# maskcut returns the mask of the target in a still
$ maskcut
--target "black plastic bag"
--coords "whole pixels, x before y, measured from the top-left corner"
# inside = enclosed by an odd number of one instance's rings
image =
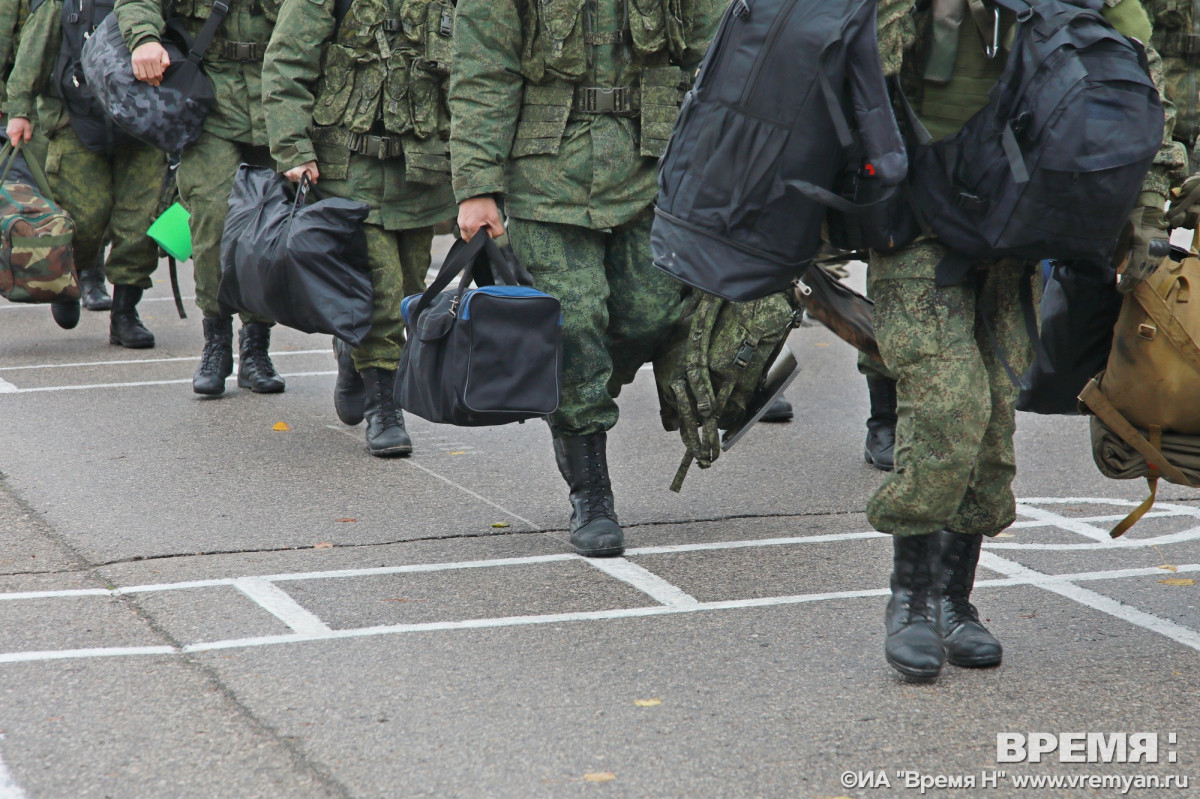
[[[222,274],[217,300],[228,309],[259,314],[306,333],[328,333],[356,347],[371,328],[373,297],[365,235],[361,227],[370,210],[367,204],[340,198],[326,198],[305,206],[309,186],[306,179],[293,194],[288,180],[271,169],[242,164],[234,181],[221,248]]]
[[[560,301],[525,284],[523,273],[485,233],[479,232],[470,242],[458,241],[449,252],[436,279],[423,294],[406,297],[401,306],[408,337],[399,362],[395,401],[405,410],[430,421],[465,426],[497,425],[549,415],[557,409],[561,393],[562,330]],[[463,276],[456,291],[443,291],[460,272]],[[473,278],[479,288],[467,289]]]
[[[1048,367],[1038,358],[1024,376],[1017,406],[1018,410],[1050,415],[1079,415],[1077,396],[1092,378],[1105,369],[1112,344],[1114,327],[1121,309],[1122,297],[1117,291],[1114,272],[1109,268],[1086,262],[1054,262],[1040,305],[1041,331],[1040,337],[1049,359]]]

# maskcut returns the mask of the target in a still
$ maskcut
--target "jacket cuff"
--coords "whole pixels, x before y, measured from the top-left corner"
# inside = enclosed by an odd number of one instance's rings
[[[1170,180],[1166,171],[1157,165],[1151,167],[1143,182],[1138,200],[1139,205],[1146,207],[1164,208],[1170,191]]]
[[[505,188],[502,171],[496,170],[493,175],[491,169],[487,172],[468,176],[454,177],[453,186],[456,202],[460,203],[468,199],[485,195],[503,196]]]
[[[161,43],[160,31],[149,25],[139,25],[130,31],[128,41],[131,52],[141,45],[151,42]]]
[[[282,173],[311,161],[317,162],[319,170],[320,164],[311,140],[305,139],[294,144],[284,147],[273,153],[279,173]]]

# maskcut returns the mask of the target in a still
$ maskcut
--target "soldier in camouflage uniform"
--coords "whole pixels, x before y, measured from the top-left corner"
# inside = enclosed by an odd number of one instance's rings
[[[0,138],[7,139],[7,134],[3,129],[6,125],[5,118],[9,113],[7,109],[7,83],[19,45],[22,31],[29,15],[29,0],[0,0]],[[33,125],[33,138],[22,146],[23,154],[38,160],[39,165],[44,166],[48,142],[39,125]]]
[[[354,425],[366,418],[368,451],[375,456],[408,455],[413,446],[392,398],[404,329],[399,305],[404,296],[424,291],[435,224],[454,215],[447,144],[450,126],[445,97],[454,15],[452,0],[353,0],[340,26],[335,18],[335,0],[284,0],[263,66],[263,97],[272,154],[281,172],[296,182],[306,175],[327,194],[369,203],[371,210],[365,224],[374,300],[371,331],[354,351],[335,339],[339,368],[334,407],[343,422]]]
[[[159,188],[166,173],[166,156],[152,147],[130,140],[108,152],[89,150],[76,135],[52,77],[62,44],[62,0],[34,0],[25,25],[7,87],[8,134],[15,144],[29,140],[34,127],[44,128],[50,140],[44,168],[55,200],[70,214],[75,223],[73,246],[76,265],[94,265],[102,259],[106,236],[113,244],[106,274],[114,286],[110,315],[110,343],[132,348],[152,348],[156,340],[141,322],[136,308],[144,290],[152,285],[151,275],[157,266],[157,245],[145,234],[154,217]],[[62,327],[74,327],[79,318],[79,299],[52,302],[54,318]]]
[[[563,396],[559,410],[550,418],[556,461],[571,490],[571,543],[579,553],[592,556],[621,554],[624,536],[616,517],[606,461],[606,433],[617,421],[616,395],[653,356],[681,312],[682,285],[653,268],[649,240],[656,186],[656,158],[662,154],[684,92],[726,5],[718,0],[459,0],[450,97],[453,126],[451,149],[455,195],[460,202],[459,227],[467,239],[482,229],[493,237],[504,233],[496,201],[501,198],[510,219],[508,234],[517,257],[533,276],[535,286],[562,301],[564,330]]]
[[[183,152],[177,174],[180,201],[189,212],[197,302],[203,314],[204,348],[192,382],[194,393],[217,397],[225,392],[225,378],[232,373],[232,311],[219,304],[217,293],[221,273],[220,247],[232,184],[240,163],[274,167],[270,156],[261,99],[261,64],[282,0],[222,0],[220,6],[229,8],[203,58],[203,70],[212,82],[216,99],[199,139]],[[160,42],[167,15],[180,21],[193,39],[213,13],[220,13],[215,0],[117,0],[115,12],[131,53],[135,77],[157,86],[170,60]],[[268,356],[271,320],[243,313],[239,341],[238,386],[259,393],[280,393],[286,388]]]
[[[1173,139],[1186,149],[1191,173],[1200,173],[1200,0],[1142,0],[1155,28],[1151,42],[1162,58],[1166,95],[1174,103],[1177,114]],[[1177,182],[1171,184],[1179,196],[1172,202],[1168,220],[1172,227],[1196,228],[1200,211],[1200,174],[1194,174],[1181,184]]]
[[[937,239],[925,238],[893,254],[870,253],[869,286],[875,301],[875,328],[884,362],[899,380],[896,467],[868,503],[867,516],[874,529],[894,535],[893,595],[887,607],[885,652],[888,662],[901,673],[920,678],[935,678],[946,659],[959,666],[982,667],[1000,664],[1002,646],[982,625],[969,599],[983,536],[994,536],[1015,520],[1015,501],[1011,486],[1015,473],[1014,447],[1016,386],[1010,381],[980,319],[985,315],[992,322],[999,350],[1018,374],[1030,364],[1032,347],[1024,330],[1019,298],[1020,281],[1032,279],[1032,265],[1013,260],[974,264],[970,275],[957,285],[941,286],[934,276],[948,251]],[[913,0],[880,0],[879,13],[881,55],[887,72],[900,72],[918,114],[935,138],[953,134],[987,101],[987,93],[1003,70],[1004,58],[988,59],[969,15],[949,50],[934,51],[930,10],[912,14]],[[1131,263],[1149,261],[1148,240],[1161,235],[1163,209],[1171,176],[1184,168],[1179,149],[1168,142],[1173,114],[1168,103],[1167,140],[1143,186],[1140,206],[1130,218],[1137,246],[1130,251]],[[1151,25],[1138,0],[1106,0],[1103,12],[1119,31],[1148,42]],[[952,64],[948,75],[933,75],[925,64]],[[1160,59],[1150,51],[1152,70],[1161,86]],[[941,0],[934,0],[934,11],[946,9]]]

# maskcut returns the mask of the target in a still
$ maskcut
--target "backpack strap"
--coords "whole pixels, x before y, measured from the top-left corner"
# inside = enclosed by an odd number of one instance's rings
[[[1172,314],[1162,295],[1153,289],[1144,280],[1138,282],[1133,292],[1134,297],[1157,325],[1159,330],[1166,334],[1170,342],[1189,365],[1200,374],[1200,346],[1174,314]],[[1168,296],[1171,289],[1178,284],[1177,280],[1167,282],[1166,287]]]
[[[1159,448],[1153,445],[1115,408],[1102,391],[1099,377],[1092,379],[1080,394],[1079,399],[1086,404],[1107,427],[1146,458],[1147,464],[1158,470],[1171,482],[1188,487],[1198,487],[1177,468],[1168,461]]]
[[[231,10],[226,0],[215,0],[212,7],[212,12],[194,41],[190,51],[186,59],[194,64],[199,65],[217,30]]]
[[[1154,505],[1156,498],[1158,483],[1161,472],[1157,467],[1147,462],[1148,470],[1147,480],[1149,491],[1149,496],[1122,520],[1111,529],[1110,536],[1114,539],[1122,535],[1134,526]],[[1154,425],[1149,428],[1149,442],[1152,447],[1157,450],[1161,449],[1161,439],[1162,431],[1160,426]]]

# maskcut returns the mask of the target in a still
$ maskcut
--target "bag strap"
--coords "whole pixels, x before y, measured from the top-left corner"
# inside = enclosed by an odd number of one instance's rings
[[[230,11],[230,7],[225,0],[215,0],[212,6],[212,12],[194,41],[186,59],[197,66],[201,63],[204,54],[214,37],[217,30]]]
[[[1200,374],[1200,346],[1174,314],[1170,310],[1162,296],[1147,285],[1147,281],[1143,280],[1138,282],[1133,291],[1133,296],[1139,303],[1150,317],[1167,336],[1169,340],[1184,360]]]
[[[423,294],[409,318],[416,320],[429,306],[437,295],[443,291],[457,275],[466,271],[470,275],[474,261],[486,245],[486,241],[491,239],[486,233],[478,233],[469,241],[457,238],[446,256],[436,277]],[[460,288],[468,282],[464,279]]]
[[[1134,526],[1154,505],[1156,498],[1160,470],[1148,462],[1147,484],[1150,492],[1148,497],[1122,520],[1110,530],[1110,536],[1114,539],[1122,535]],[[1161,449],[1161,437],[1162,431],[1160,426],[1154,425],[1149,428],[1149,444],[1156,449]]]
[[[53,197],[47,180],[41,167],[34,158],[25,157],[25,162],[39,190],[48,199],[53,201]],[[0,151],[0,163],[5,163],[3,172],[0,176],[0,184],[6,180],[16,159],[21,152],[21,146],[15,145],[9,140]]]
[[[1170,463],[1159,449],[1146,440],[1120,412],[1112,404],[1104,394],[1100,386],[1100,377],[1092,379],[1079,396],[1079,400],[1085,403],[1107,427],[1140,453],[1151,467],[1156,468],[1171,482],[1189,487],[1199,487],[1190,480],[1176,467]]]

